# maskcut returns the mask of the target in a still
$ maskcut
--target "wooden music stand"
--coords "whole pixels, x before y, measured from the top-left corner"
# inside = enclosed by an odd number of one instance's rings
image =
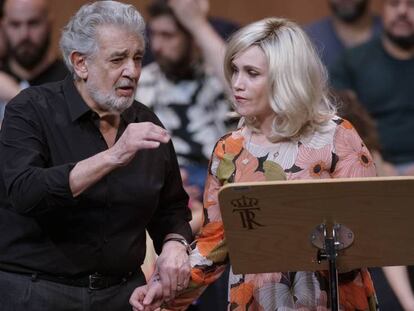
[[[232,268],[235,273],[263,273],[274,272],[330,270],[331,308],[336,311],[338,307],[337,286],[337,272],[346,271],[363,267],[371,267],[414,264],[414,224],[414,177],[377,177],[367,178],[282,181],[228,184],[219,191],[219,199]]]

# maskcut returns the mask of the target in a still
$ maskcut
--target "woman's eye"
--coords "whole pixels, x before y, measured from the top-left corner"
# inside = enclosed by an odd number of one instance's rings
[[[259,73],[255,71],[248,71],[249,76],[255,77],[259,75]]]

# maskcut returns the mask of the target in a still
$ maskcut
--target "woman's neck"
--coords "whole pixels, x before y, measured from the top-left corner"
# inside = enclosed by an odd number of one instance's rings
[[[268,116],[258,120],[259,122],[259,127],[260,133],[261,133],[267,137],[273,136],[272,135],[272,131],[274,116],[272,115],[270,115]]]

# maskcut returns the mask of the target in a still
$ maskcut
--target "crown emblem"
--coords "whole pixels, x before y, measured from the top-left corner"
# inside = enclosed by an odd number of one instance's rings
[[[236,199],[235,199],[230,202],[232,206],[238,209],[250,208],[256,206],[258,203],[258,199],[254,198],[250,198],[245,196],[240,197],[242,198]]]

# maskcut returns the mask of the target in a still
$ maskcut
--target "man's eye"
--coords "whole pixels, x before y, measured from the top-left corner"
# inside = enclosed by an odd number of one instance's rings
[[[111,62],[115,64],[117,64],[121,62],[123,60],[120,58],[114,58],[116,59],[111,59]]]
[[[34,27],[40,25],[41,23],[41,21],[37,20],[33,20],[28,23],[29,25],[30,26]]]
[[[19,28],[21,24],[17,22],[9,22],[8,25],[13,28]]]

